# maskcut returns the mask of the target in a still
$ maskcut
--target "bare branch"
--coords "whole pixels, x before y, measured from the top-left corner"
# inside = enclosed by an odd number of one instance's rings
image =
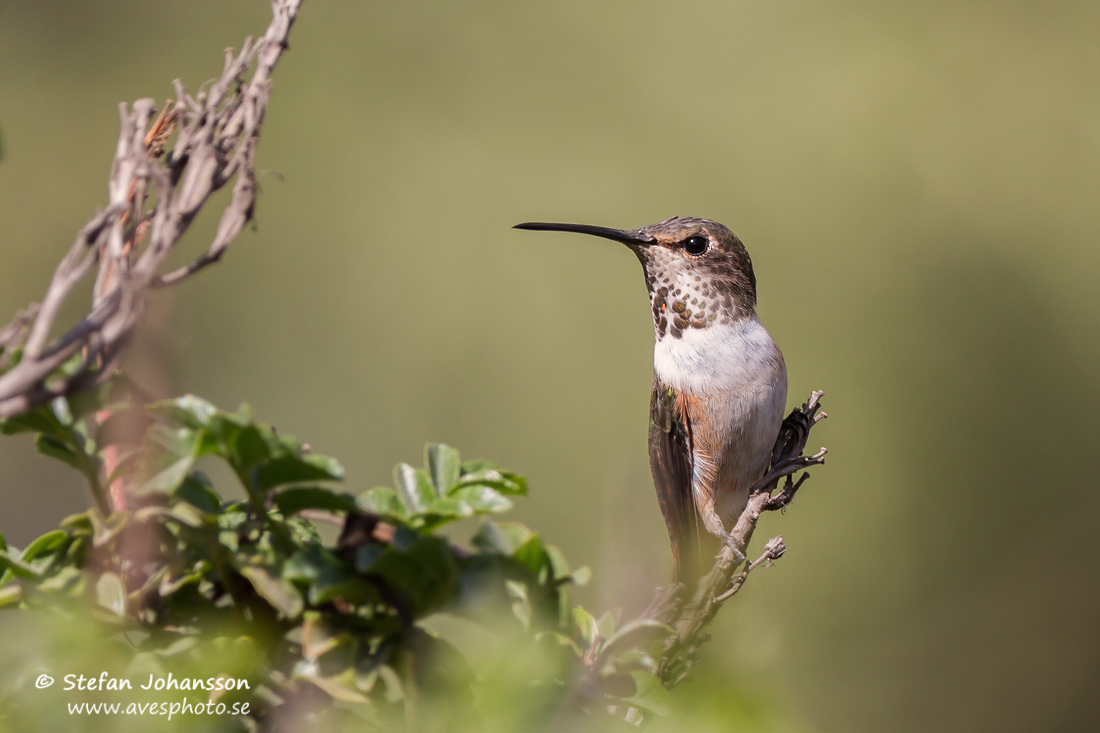
[[[746,565],[729,589],[715,598],[715,602],[720,604],[735,594],[742,587],[750,572],[761,565],[777,559],[785,553],[786,549],[782,536],[776,536],[765,545],[764,553],[756,560]]]
[[[144,313],[151,289],[175,283],[218,260],[253,216],[256,190],[254,164],[255,150],[271,90],[271,72],[284,51],[302,0],[272,0],[273,19],[259,40],[246,39],[237,53],[227,49],[223,73],[205,90],[192,97],[179,81],[174,82],[176,101],[166,103],[157,115],[153,100],[143,99],[120,107],[120,131],[108,184],[108,205],[89,220],[59,264],[41,303],[25,310],[0,331],[0,379],[0,418],[14,416],[61,395],[98,384],[110,376],[123,349]],[[207,199],[236,178],[233,194],[207,251],[192,263],[164,275],[163,266]],[[59,311],[73,290],[95,266],[96,274],[91,306],[83,318],[51,341]],[[58,367],[74,357],[80,360],[58,375]],[[170,150],[164,150],[174,132],[176,139]],[[155,193],[155,203],[149,208],[149,192]]]

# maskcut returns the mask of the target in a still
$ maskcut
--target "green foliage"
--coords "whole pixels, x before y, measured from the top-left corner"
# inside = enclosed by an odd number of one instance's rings
[[[224,692],[219,700],[250,703],[250,713],[236,721],[245,728],[274,716],[299,716],[305,722],[389,728],[402,719],[420,729],[537,729],[557,715],[593,722],[668,713],[670,697],[654,672],[670,629],[646,618],[623,624],[610,612],[598,618],[569,602],[567,587],[587,580],[587,569],[572,569],[559,550],[524,525],[496,518],[528,491],[525,479],[485,461],[463,461],[455,448],[429,443],[421,468],[403,463],[394,468],[393,484],[351,494],[332,487],[344,478],[340,463],[254,419],[246,406],[230,414],[192,395],[139,408],[122,398],[124,385],[113,384],[79,400],[61,400],[0,424],[3,433],[33,432],[38,450],[84,474],[101,507],[70,517],[20,551],[0,539],[0,607],[11,613],[51,612],[96,627],[98,637],[125,641],[131,651],[129,669],[205,677],[233,672],[250,680],[249,689]],[[244,489],[244,499],[228,500],[197,467],[202,460],[223,462]],[[440,529],[453,522],[472,519],[481,523],[467,546],[457,546]],[[105,487],[118,482],[126,486],[126,507],[106,514]],[[19,695],[0,708],[12,720],[20,719]]]

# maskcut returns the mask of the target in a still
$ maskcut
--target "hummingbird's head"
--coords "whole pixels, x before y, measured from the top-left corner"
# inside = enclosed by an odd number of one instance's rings
[[[679,340],[688,329],[705,329],[714,324],[730,325],[741,318],[755,315],[756,283],[750,258],[742,242],[725,226],[709,219],[673,217],[655,224],[631,230],[620,230],[596,226],[535,222],[516,225],[518,229],[565,231],[589,234],[621,242],[634,251],[643,266],[650,296],[657,339],[661,340],[667,334]]]

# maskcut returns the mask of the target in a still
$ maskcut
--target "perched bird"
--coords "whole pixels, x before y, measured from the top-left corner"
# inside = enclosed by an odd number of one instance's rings
[[[677,580],[695,581],[717,549],[702,528],[741,554],[729,532],[747,504],[749,487],[765,473],[783,420],[788,379],[782,352],[756,316],[756,282],[750,257],[742,242],[725,226],[707,219],[674,217],[632,231],[585,225],[536,222],[517,224],[518,229],[576,232],[610,239],[627,245],[641,261],[650,298],[655,332],[654,368],[649,435],[650,464],[658,497],[671,542]]]

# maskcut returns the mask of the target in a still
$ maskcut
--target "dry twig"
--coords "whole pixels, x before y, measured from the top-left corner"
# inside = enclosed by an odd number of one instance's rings
[[[122,350],[143,315],[151,289],[177,283],[217,260],[253,215],[255,192],[254,154],[271,89],[271,71],[287,46],[288,35],[302,0],[272,0],[273,20],[259,40],[246,39],[239,53],[227,48],[223,73],[207,90],[191,96],[177,79],[175,102],[167,104],[154,121],[154,102],[148,98],[120,106],[121,129],[110,174],[108,204],[86,224],[56,269],[42,302],[25,310],[0,332],[0,369],[11,366],[0,375],[0,418],[21,414],[54,398],[101,383],[116,369]],[[205,253],[186,266],[164,273],[165,262],[209,197],[235,179],[230,202],[223,213],[215,235]],[[61,335],[51,338],[60,308],[75,287],[95,267],[97,271],[91,306],[86,315]],[[177,139],[165,155],[164,150],[173,132]],[[74,361],[61,374],[59,366]]]

